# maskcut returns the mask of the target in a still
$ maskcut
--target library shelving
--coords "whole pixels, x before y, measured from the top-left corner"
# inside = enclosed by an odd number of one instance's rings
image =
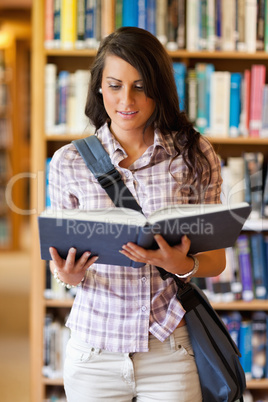
[[[45,169],[46,159],[52,156],[55,150],[75,138],[82,138],[84,134],[76,135],[67,132],[60,134],[52,134],[48,135],[45,131],[45,118],[44,114],[45,104],[45,90],[44,85],[46,64],[51,63],[57,65],[58,71],[65,70],[73,72],[79,69],[88,70],[96,54],[96,49],[48,49],[44,47],[45,29],[45,6],[46,0],[33,0],[32,17],[32,56],[31,129],[32,136],[31,143],[31,172],[35,179],[31,187],[31,204],[32,254],[31,328],[31,400],[35,402],[46,400],[54,387],[61,388],[63,384],[62,378],[46,378],[42,373],[44,361],[43,351],[44,329],[45,318],[48,313],[63,316],[67,314],[72,305],[72,299],[46,299],[44,295],[46,276],[45,262],[40,260],[37,220],[38,214],[42,212],[45,207],[45,198],[46,178]],[[263,63],[268,69],[268,53],[261,51],[252,53],[232,51],[190,51],[184,50],[168,51],[173,61],[184,62],[188,68],[193,68],[198,62],[213,63],[216,70],[234,72],[238,71],[242,73],[246,68],[250,68],[255,63]],[[227,136],[212,136],[210,138],[216,150],[223,160],[231,156],[241,156],[242,152],[263,152],[266,162],[268,158],[268,138],[253,138],[245,137],[231,138]],[[228,303],[214,303],[214,307],[220,311],[233,311],[237,310],[243,312],[268,311],[268,300],[254,300],[250,302],[240,301]],[[248,381],[247,386],[256,398],[264,396],[268,389],[268,379]],[[268,221],[262,219],[258,222],[253,222],[250,231],[268,231]],[[114,27],[114,13],[110,15],[110,27]],[[114,8],[115,0],[109,2]]]
[[[0,205],[0,251],[20,248],[21,242],[21,229],[24,222],[25,212],[29,207],[27,200],[29,198],[27,193],[28,189],[29,167],[29,108],[29,97],[30,33],[30,20],[29,15],[24,14],[21,16],[15,13],[11,14],[2,11],[0,19],[1,29],[0,52]],[[20,91],[16,90],[20,86]]]

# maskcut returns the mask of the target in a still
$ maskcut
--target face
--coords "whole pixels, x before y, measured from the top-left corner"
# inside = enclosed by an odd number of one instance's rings
[[[104,106],[111,120],[111,128],[114,133],[119,135],[125,132],[130,132],[142,133],[146,122],[150,117],[154,111],[155,107],[155,103],[153,99],[146,97],[144,92],[142,79],[138,71],[131,65],[117,56],[110,55],[106,57],[102,80],[102,91]]]

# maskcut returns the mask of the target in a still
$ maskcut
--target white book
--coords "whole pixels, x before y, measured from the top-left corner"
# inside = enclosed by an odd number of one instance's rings
[[[233,0],[224,0],[222,3],[222,50],[227,51],[234,51],[235,49],[235,17],[236,19],[235,1]]]
[[[237,50],[240,51],[244,51],[246,50],[245,35],[245,0],[238,0],[237,20],[238,29],[238,33]]]
[[[188,0],[186,4],[186,49],[189,51],[194,51],[198,50],[198,40],[199,42],[198,33],[198,20],[199,4],[198,0]]]
[[[68,86],[67,108],[67,128],[68,132],[73,133],[77,132],[76,131],[76,106],[75,85],[75,74],[70,72]]]
[[[229,180],[229,191],[227,196],[228,198],[228,204],[239,203],[245,201],[245,174],[244,157],[227,157],[227,165],[229,169],[230,173]]]
[[[156,35],[159,41],[165,46],[167,42],[167,13],[168,1],[166,0],[156,0]]]
[[[77,134],[81,134],[87,131],[88,123],[88,119],[85,113],[85,108],[89,83],[90,79],[90,72],[87,70],[76,70],[74,74],[75,88],[75,107],[76,111],[75,113],[76,117],[76,121],[75,125]]]
[[[52,133],[54,131],[56,123],[56,99],[57,77],[57,65],[50,63],[45,65],[45,98],[44,102],[45,106],[45,112],[44,116],[45,122],[45,130],[46,134]]]
[[[211,92],[210,105],[211,127],[211,136],[217,136],[228,137],[229,127],[229,118],[230,96],[230,72],[226,71],[216,71],[211,74]]]
[[[213,0],[207,0],[207,50],[212,51],[216,50],[215,49],[216,40],[215,33],[215,1]]]
[[[245,32],[245,36],[246,50],[251,53],[257,52],[256,51],[256,37],[257,15],[257,0],[247,0],[245,3],[245,25],[246,29]]]

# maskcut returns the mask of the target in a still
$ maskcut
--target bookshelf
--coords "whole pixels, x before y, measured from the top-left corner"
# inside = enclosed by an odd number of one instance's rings
[[[57,65],[58,71],[65,70],[73,72],[79,69],[88,69],[96,53],[95,49],[45,49],[44,44],[45,20],[45,0],[33,0],[32,19],[32,30],[34,34],[32,38],[32,90],[31,97],[32,105],[31,130],[32,134],[31,171],[35,179],[31,187],[31,207],[34,212],[31,216],[31,223],[33,244],[31,257],[32,263],[31,319],[31,401],[40,402],[48,398],[54,388],[62,389],[63,382],[61,378],[47,378],[42,375],[43,359],[43,334],[44,320],[47,313],[64,316],[72,306],[72,299],[45,299],[43,295],[45,287],[45,263],[40,260],[37,221],[37,215],[45,208],[45,162],[47,157],[51,157],[56,149],[76,138],[82,138],[84,134],[74,135],[67,133],[46,135],[44,128],[44,99],[45,95],[44,84],[44,71],[46,63],[53,63]],[[268,67],[268,53],[260,51],[254,53],[222,51],[190,51],[184,50],[168,51],[173,60],[184,62],[188,68],[194,67],[197,62],[210,62],[214,64],[216,70],[243,71],[254,63],[263,63]],[[268,158],[268,138],[246,138],[209,137],[218,153],[224,158],[231,156],[240,156],[242,151],[254,152],[263,151],[266,162]],[[213,306],[220,311],[230,311],[253,312],[259,310],[268,311],[268,301],[255,300],[251,302],[240,301],[229,303],[217,303]],[[264,395],[268,388],[268,379],[250,380],[247,385],[256,397]],[[250,231],[268,230],[268,220],[261,220],[261,222],[253,222]],[[112,13],[110,17],[110,27],[114,26]],[[109,2],[114,6],[115,0]]]
[[[1,30],[0,49],[0,159],[0,251],[16,249],[21,248],[21,229],[26,217],[24,212],[29,208],[27,188],[28,188],[29,164],[29,126],[27,118],[29,115],[29,101],[30,27],[30,21],[29,14],[25,13],[10,13],[2,11],[0,19]],[[20,86],[20,91],[16,90]]]

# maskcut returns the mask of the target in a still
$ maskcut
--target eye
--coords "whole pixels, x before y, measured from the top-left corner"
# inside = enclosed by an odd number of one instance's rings
[[[120,85],[114,84],[109,84],[109,88],[111,88],[113,90],[118,90],[122,87]]]
[[[143,85],[135,85],[135,89],[139,91],[144,91],[144,89]]]

